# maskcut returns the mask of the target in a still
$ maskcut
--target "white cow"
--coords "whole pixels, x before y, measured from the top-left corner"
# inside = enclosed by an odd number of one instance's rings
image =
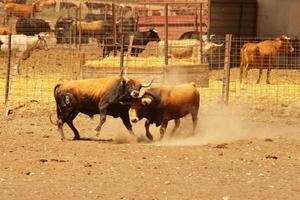
[[[19,35],[12,35],[11,38],[11,51],[12,53],[17,55],[17,61],[15,64],[16,69],[18,74],[19,74],[19,68],[21,60],[25,60],[30,57],[31,53],[36,49],[45,50],[49,50],[48,48],[46,39],[47,35],[40,34],[38,35],[33,36]],[[0,52],[4,54],[8,54],[9,46],[9,40],[8,35],[0,35],[0,42],[1,40],[2,44],[0,47]]]
[[[201,57],[200,53],[201,51],[201,44],[202,46],[202,55],[205,57],[212,53],[215,50],[223,46],[223,42],[222,44],[218,44],[208,41],[202,42],[196,39],[185,39],[181,40],[168,40],[169,52],[168,51],[169,56],[174,58],[181,59],[185,59],[183,58],[189,59],[189,58],[193,59],[197,58],[200,59]],[[164,49],[164,41],[160,41],[158,45],[161,53],[159,54],[163,55]]]

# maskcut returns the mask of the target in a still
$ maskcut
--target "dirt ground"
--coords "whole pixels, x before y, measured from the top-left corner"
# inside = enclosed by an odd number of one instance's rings
[[[98,116],[93,120],[81,115],[75,120],[75,126],[79,129],[84,140],[73,141],[71,131],[66,125],[64,129],[68,140],[63,142],[59,140],[56,127],[50,123],[48,117],[49,113],[55,113],[53,104],[47,105],[48,109],[43,108],[38,102],[32,102],[16,110],[8,118],[0,117],[0,200],[16,199],[152,199],[214,199],[218,200],[241,199],[300,199],[300,193],[300,154],[300,132],[299,125],[288,125],[284,123],[261,123],[244,120],[235,112],[236,108],[209,107],[202,109],[199,115],[199,124],[196,136],[189,136],[191,128],[191,120],[189,116],[183,120],[182,125],[175,138],[169,138],[167,134],[163,141],[150,143],[136,143],[136,137],[130,136],[119,119],[109,117],[103,128],[100,138],[95,137],[94,129],[98,122]],[[133,125],[137,137],[142,138],[144,134],[143,121]],[[156,140],[159,135],[156,127],[151,127]],[[174,124],[170,122],[169,131]]]

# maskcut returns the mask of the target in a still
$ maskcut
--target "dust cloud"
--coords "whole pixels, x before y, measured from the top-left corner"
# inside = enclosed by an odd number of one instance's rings
[[[289,126],[284,124],[256,122],[246,119],[243,114],[244,113],[242,109],[219,105],[215,105],[201,110],[198,117],[198,126],[195,135],[191,135],[192,129],[192,121],[190,116],[185,117],[182,121],[181,126],[174,137],[165,137],[162,141],[153,143],[156,145],[196,145],[219,144],[233,142],[239,140],[254,139],[277,138],[277,137],[296,138],[300,138],[300,130],[295,126]],[[170,131],[172,127],[172,123],[169,123],[168,129]]]

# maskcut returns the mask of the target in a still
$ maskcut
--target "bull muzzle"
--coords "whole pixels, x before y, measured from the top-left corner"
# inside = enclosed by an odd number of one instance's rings
[[[134,98],[138,98],[139,96],[139,91],[135,90],[133,90],[130,94],[131,97]]]
[[[131,118],[131,122],[136,123],[140,120],[136,117],[133,118]]]

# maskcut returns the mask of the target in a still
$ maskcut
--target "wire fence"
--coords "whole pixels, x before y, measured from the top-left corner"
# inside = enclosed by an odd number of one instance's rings
[[[240,79],[241,49],[247,43],[257,43],[275,38],[255,38],[233,37],[230,43],[230,54],[226,55],[226,37],[208,37],[209,17],[207,4],[196,3],[191,5],[183,12],[178,5],[163,5],[137,4],[134,8],[132,4],[106,4],[97,10],[93,9],[92,5],[79,5],[72,11],[64,11],[64,16],[58,16],[50,19],[49,33],[46,37],[49,50],[33,50],[29,57],[21,60],[18,74],[14,65],[21,56],[13,51],[9,80],[8,108],[13,108],[31,101],[37,101],[43,104],[54,102],[53,89],[57,82],[65,80],[109,76],[117,75],[121,64],[127,67],[129,76],[133,76],[143,80],[155,79],[157,84],[165,83],[175,79],[179,82],[200,81],[201,106],[210,106],[223,101],[225,79],[229,78],[228,93],[230,105],[236,105],[247,108],[249,115],[254,118],[269,119],[289,115],[299,119],[299,113],[292,111],[300,108],[300,82],[299,49],[300,41],[296,38],[291,38],[290,43],[295,51],[291,52],[279,53],[274,62],[271,63],[270,84],[266,83],[266,69],[264,69],[260,83],[256,83],[259,73],[258,64],[252,64],[245,82],[241,84]],[[0,64],[0,78],[1,92],[0,101],[4,103],[6,96],[5,92],[8,61],[7,54],[1,47]],[[35,30],[31,27],[32,21],[25,22],[17,28],[18,18],[11,16],[11,30],[13,34],[17,33],[17,29],[29,32],[44,32],[45,26],[40,30]],[[95,32],[87,29],[83,26],[96,21],[101,21],[101,31]],[[121,35],[125,35],[124,43],[124,61],[120,57]],[[230,61],[229,65],[230,69],[229,77],[225,76],[226,58]],[[184,16],[188,19],[186,24],[179,20]],[[167,82],[165,77],[167,73],[171,74]],[[169,26],[165,26],[164,20],[170,22]],[[147,34],[155,34],[149,38]],[[200,69],[194,71],[197,65]],[[184,66],[184,70],[177,68]],[[189,23],[192,18],[194,23]],[[171,16],[166,17],[166,13]],[[179,38],[185,34],[184,38]],[[4,36],[0,36],[1,41]]]

